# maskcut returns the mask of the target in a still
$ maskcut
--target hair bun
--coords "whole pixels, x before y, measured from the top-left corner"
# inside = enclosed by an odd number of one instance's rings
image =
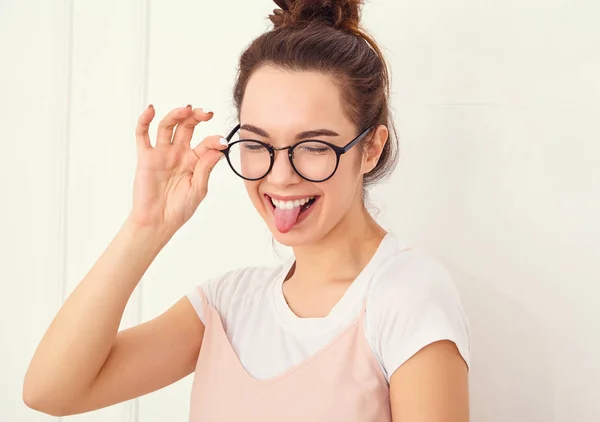
[[[363,1],[361,0],[273,0],[281,9],[275,9],[269,18],[274,25],[274,29],[285,27],[299,27],[307,25],[314,22],[320,22],[331,26],[337,29],[355,32],[359,31],[360,11]]]

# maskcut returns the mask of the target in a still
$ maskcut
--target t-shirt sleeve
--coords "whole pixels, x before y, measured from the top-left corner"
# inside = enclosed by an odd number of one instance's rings
[[[185,295],[193,307],[203,324],[206,324],[204,315],[205,307],[204,301],[202,297],[202,293],[201,291],[202,287],[200,285],[189,291]]]
[[[404,280],[387,280],[388,284],[375,295],[370,307],[374,311],[366,313],[371,315],[370,323],[371,333],[370,343],[388,381],[397,369],[419,351],[428,345],[441,340],[448,340],[454,343],[469,368],[470,362],[470,349],[469,322],[463,309],[459,295],[449,275],[439,268],[435,271],[426,271],[426,277],[421,269],[420,274],[398,273]],[[405,278],[415,276],[412,281]]]
[[[206,324],[205,317],[205,302],[215,307],[219,292],[219,288],[231,275],[231,273],[227,273],[217,277],[206,279],[189,291],[185,295],[195,310],[203,324]]]

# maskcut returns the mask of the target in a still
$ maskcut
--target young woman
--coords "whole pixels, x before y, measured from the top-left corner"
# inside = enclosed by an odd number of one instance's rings
[[[28,406],[54,416],[81,413],[134,398],[162,388],[194,372],[190,421],[337,421],[466,422],[469,417],[468,391],[469,329],[454,283],[445,268],[434,259],[413,249],[377,224],[364,207],[365,188],[391,171],[396,159],[389,112],[387,67],[376,43],[359,28],[359,0],[280,1],[271,18],[275,28],[254,40],[241,57],[234,95],[240,123],[225,138],[210,136],[192,150],[190,142],[195,126],[212,118],[213,113],[188,107],[173,110],[159,123],[156,145],[152,147],[147,130],[155,114],[152,105],[141,114],[136,133],[139,156],[132,210],[121,230],[65,303],[39,345],[25,379],[23,397]],[[242,268],[204,282],[160,316],[139,326],[117,332],[125,306],[144,272],[172,236],[191,217],[207,193],[207,181],[211,170],[223,156],[245,184],[252,202],[277,241],[293,248],[294,258],[277,267]]]

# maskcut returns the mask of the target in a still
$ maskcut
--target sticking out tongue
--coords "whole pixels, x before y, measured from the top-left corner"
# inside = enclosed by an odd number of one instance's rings
[[[298,206],[291,209],[283,209],[276,207],[274,211],[276,226],[278,230],[282,233],[286,233],[290,231],[295,224],[299,215],[300,211],[302,207]]]

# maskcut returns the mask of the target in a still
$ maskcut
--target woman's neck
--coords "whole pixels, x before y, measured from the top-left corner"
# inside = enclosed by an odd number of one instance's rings
[[[304,283],[322,283],[330,281],[353,280],[369,261],[377,249],[386,232],[373,218],[368,212],[361,201],[357,206],[350,210],[338,225],[316,243],[293,248],[296,261],[293,274],[293,278]]]

